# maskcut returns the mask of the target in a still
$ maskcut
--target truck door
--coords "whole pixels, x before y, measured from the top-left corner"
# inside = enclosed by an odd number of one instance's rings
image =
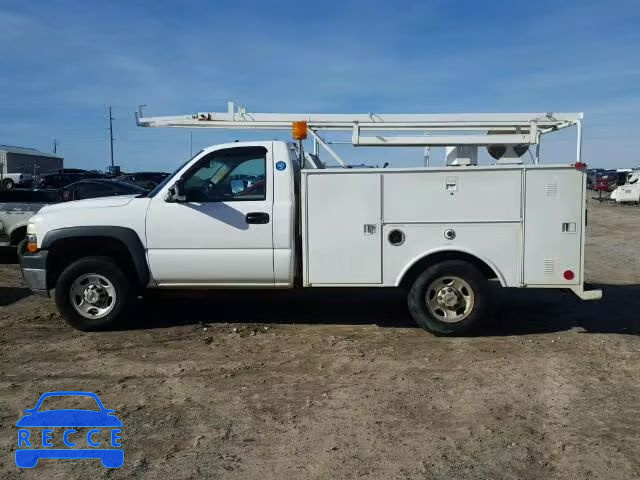
[[[159,285],[189,286],[208,285],[268,286],[274,284],[272,215],[273,201],[271,142],[260,142],[253,146],[241,146],[216,150],[205,155],[183,175],[184,201],[167,203],[164,195],[156,195],[151,202],[147,213],[146,226],[148,257],[152,276]]]

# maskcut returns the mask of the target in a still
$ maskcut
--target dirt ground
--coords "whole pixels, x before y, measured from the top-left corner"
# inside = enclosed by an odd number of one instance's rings
[[[477,337],[439,339],[415,327],[400,292],[375,290],[279,292],[222,292],[148,298],[137,307],[136,322],[126,330],[87,334],[75,331],[63,323],[50,300],[28,294],[15,264],[0,265],[0,451],[0,478],[170,478],[174,480],[190,478],[299,478],[550,479],[627,479],[640,477],[640,208],[599,205],[591,202],[587,256],[587,278],[604,289],[604,300],[589,304],[562,292],[512,291],[498,293],[499,311]],[[104,469],[98,460],[41,460],[35,469],[17,469],[13,457],[17,442],[16,420],[45,392],[55,390],[92,390],[121,420],[125,463],[121,469]]]

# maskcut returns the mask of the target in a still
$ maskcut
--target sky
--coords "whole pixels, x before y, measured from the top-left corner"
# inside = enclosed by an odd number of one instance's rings
[[[176,115],[207,111],[226,111],[226,102],[232,100],[254,112],[349,113],[554,112],[585,112],[583,159],[593,167],[640,166],[640,0],[515,1],[425,0],[349,1],[138,0],[82,1],[0,0],[0,143],[52,150],[54,137],[67,167],[104,169],[109,162],[107,105],[113,108],[115,162],[125,170],[171,170],[194,152],[208,145],[239,139],[289,138],[278,132],[196,131],[177,129],[144,129],[135,126],[133,112],[143,103],[147,115]],[[341,153],[352,163],[376,163],[388,159],[394,165],[422,161],[422,149],[396,149],[394,153],[351,148]],[[561,132],[541,148],[545,163],[574,161],[574,132]]]

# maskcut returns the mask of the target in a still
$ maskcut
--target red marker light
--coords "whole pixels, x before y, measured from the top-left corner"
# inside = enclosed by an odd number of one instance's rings
[[[573,271],[571,270],[566,270],[563,274],[564,278],[569,281],[573,280],[575,277],[575,275]]]

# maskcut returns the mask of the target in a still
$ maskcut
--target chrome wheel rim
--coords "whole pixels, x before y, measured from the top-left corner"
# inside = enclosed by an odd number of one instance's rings
[[[447,323],[456,323],[462,321],[469,316],[474,306],[475,296],[473,291],[469,284],[461,278],[454,276],[443,276],[431,282],[426,291],[425,298],[426,306],[430,314],[440,321]]]
[[[70,290],[70,301],[76,311],[85,318],[90,319],[99,319],[107,315],[113,310],[117,299],[115,287],[107,278],[102,275],[93,273],[80,275],[73,283]]]

